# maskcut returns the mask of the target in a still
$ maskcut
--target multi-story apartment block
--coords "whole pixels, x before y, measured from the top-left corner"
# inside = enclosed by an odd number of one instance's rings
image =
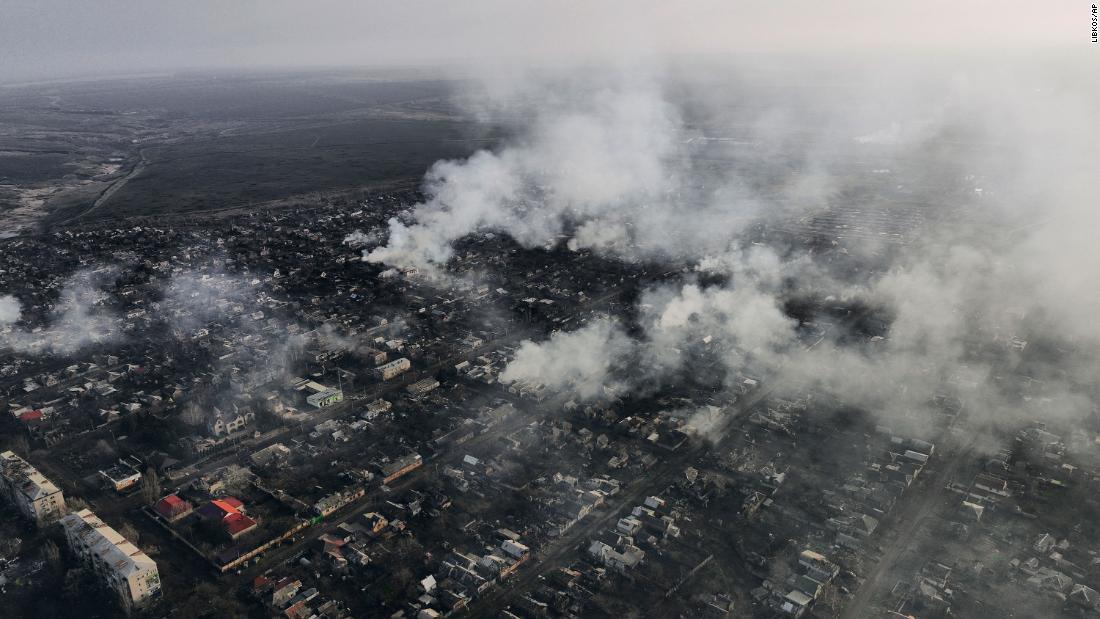
[[[133,544],[87,509],[66,515],[61,521],[70,546],[75,554],[83,559],[93,570],[119,597],[124,608],[129,609],[142,606],[160,592],[161,586],[158,569],[155,562]]]
[[[0,452],[0,484],[9,498],[23,515],[40,526],[55,521],[66,513],[62,491],[36,469],[12,451]]]

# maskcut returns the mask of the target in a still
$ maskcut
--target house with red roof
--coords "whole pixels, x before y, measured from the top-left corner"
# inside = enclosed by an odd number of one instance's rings
[[[257,522],[245,515],[243,503],[234,497],[226,497],[212,500],[198,510],[199,516],[208,521],[220,523],[221,527],[233,540],[257,527]]]
[[[226,531],[232,539],[236,539],[257,527],[257,522],[247,516],[240,513],[229,514],[223,519],[222,523]]]
[[[219,499],[213,499],[208,503],[199,508],[197,513],[206,520],[223,520],[227,515],[235,513],[243,514],[245,510],[242,502],[234,497],[226,497]]]
[[[153,507],[155,512],[169,522],[175,522],[185,517],[193,511],[193,505],[174,494],[170,494],[157,502]]]
[[[41,421],[43,418],[43,411],[35,409],[36,410],[30,410],[19,414],[18,419],[23,422],[27,423],[37,421]]]
[[[252,586],[253,594],[259,596],[260,596],[273,588],[274,584],[266,575],[259,575],[253,581]]]
[[[244,513],[244,507],[242,502],[234,497],[224,497],[226,498],[212,500],[211,502],[220,508],[224,512],[227,514],[232,513]]]
[[[310,616],[313,612],[307,605],[305,600],[299,600],[285,609],[284,614],[288,619],[304,619]]]

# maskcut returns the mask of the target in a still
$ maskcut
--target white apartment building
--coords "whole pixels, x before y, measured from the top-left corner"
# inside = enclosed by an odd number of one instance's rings
[[[389,380],[411,369],[411,362],[406,358],[399,358],[377,367],[375,370],[383,380]]]
[[[161,586],[158,569],[155,562],[133,544],[87,509],[67,515],[60,520],[73,552],[91,566],[96,575],[117,593],[125,609],[142,606],[160,592]]]
[[[8,497],[24,516],[40,526],[53,522],[65,514],[66,510],[62,491],[36,469],[12,451],[0,452],[0,484]]]

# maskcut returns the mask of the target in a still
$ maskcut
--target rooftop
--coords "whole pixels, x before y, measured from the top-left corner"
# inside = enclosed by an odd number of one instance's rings
[[[133,544],[86,508],[77,512],[71,513],[61,519],[62,525],[76,537],[82,539],[84,545],[117,573],[125,577],[135,573],[157,568],[155,562]]]
[[[10,480],[13,485],[19,488],[21,493],[32,501],[60,492],[59,488],[36,469],[12,451],[0,452],[0,471],[5,479]]]

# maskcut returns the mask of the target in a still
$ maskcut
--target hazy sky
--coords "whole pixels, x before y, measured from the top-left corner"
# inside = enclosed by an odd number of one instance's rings
[[[1083,1],[933,0],[896,1],[868,0],[735,0],[675,2],[667,0],[542,0],[298,0],[0,0],[0,81],[20,81],[69,76],[185,68],[391,65],[411,63],[516,61],[591,57],[634,60],[645,55],[746,53],[756,51],[810,53],[836,51],[988,51],[1066,48],[1100,56],[1100,45],[1090,46],[1088,3]]]

